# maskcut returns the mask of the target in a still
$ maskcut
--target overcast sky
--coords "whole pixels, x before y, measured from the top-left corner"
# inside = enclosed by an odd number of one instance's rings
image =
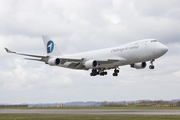
[[[176,99],[180,98],[180,15],[180,0],[0,0],[0,60],[0,103],[47,103],[75,101],[124,101],[146,99],[157,100],[161,99],[166,100]],[[52,67],[47,65],[42,62],[30,61],[23,59],[28,57],[11,54],[7,54],[4,49],[4,46],[14,51],[42,55],[46,55],[46,51],[42,39],[41,35],[49,35],[56,44],[66,53],[74,53],[99,49],[117,46],[137,40],[148,38],[154,38],[169,47],[169,51],[165,55],[154,62],[155,69],[151,70],[147,67],[142,70],[138,70],[125,66],[121,67],[121,71],[118,77],[112,77],[113,70],[109,70],[107,76],[102,77],[98,76],[94,77],[90,77],[90,71],[79,71],[58,67]]]

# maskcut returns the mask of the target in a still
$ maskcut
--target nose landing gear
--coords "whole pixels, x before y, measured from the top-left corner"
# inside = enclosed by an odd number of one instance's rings
[[[155,67],[153,64],[153,62],[156,60],[153,60],[150,62],[151,66],[150,64],[149,69],[154,69]]]

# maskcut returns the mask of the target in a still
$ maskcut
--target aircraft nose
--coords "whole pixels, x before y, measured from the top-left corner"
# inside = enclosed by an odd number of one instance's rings
[[[168,47],[164,45],[162,45],[161,48],[161,50],[164,54],[168,51]]]
[[[168,48],[164,45],[160,43],[159,43],[155,45],[153,51],[153,52],[156,57],[159,57],[165,54],[168,50]]]
[[[165,54],[168,50],[168,47],[165,46],[164,48]]]

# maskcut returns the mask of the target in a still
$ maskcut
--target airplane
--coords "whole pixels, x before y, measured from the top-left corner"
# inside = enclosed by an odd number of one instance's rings
[[[45,35],[43,36],[42,36],[45,47],[47,54],[46,56],[27,54],[15,52],[10,50],[6,48],[5,49],[8,53],[12,53],[26,56],[33,57],[35,58],[26,58],[24,59],[45,62],[45,64],[49,64],[51,66],[57,66],[62,67],[79,70],[92,70],[92,71],[89,76],[95,76],[99,75],[102,76],[107,75],[107,71],[106,70],[114,69],[114,73],[111,75],[115,76],[118,76],[119,70],[119,66],[130,65],[131,68],[142,69],[146,67],[146,62],[150,61],[149,69],[154,69],[155,67],[154,68],[153,62],[158,58],[164,55],[168,50],[166,46],[159,42],[155,39],[146,39],[140,40],[122,45],[121,46],[104,49],[96,50],[92,51],[73,54],[66,54],[62,52],[52,40],[49,36]]]

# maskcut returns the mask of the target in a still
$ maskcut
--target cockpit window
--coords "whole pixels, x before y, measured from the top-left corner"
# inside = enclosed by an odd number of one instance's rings
[[[150,42],[157,42],[157,40],[153,40]]]

